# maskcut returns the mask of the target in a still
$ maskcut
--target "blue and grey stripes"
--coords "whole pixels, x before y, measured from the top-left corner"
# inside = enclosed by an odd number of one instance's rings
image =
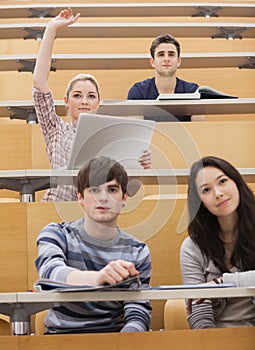
[[[151,269],[150,253],[146,244],[138,240],[134,237],[119,229],[118,233],[114,239],[109,241],[99,240],[90,237],[84,230],[84,219],[60,224],[52,223],[43,228],[39,234],[37,239],[38,253],[35,263],[40,278],[47,278],[65,283],[68,274],[72,271],[77,269],[82,270],[98,271],[108,264],[111,260],[122,259],[128,261],[133,262],[136,268],[139,272],[142,284],[142,288],[148,288],[150,283]],[[86,332],[147,331],[150,325],[151,309],[149,301],[131,301],[115,302],[102,302],[66,303],[49,311],[44,322],[49,333]]]

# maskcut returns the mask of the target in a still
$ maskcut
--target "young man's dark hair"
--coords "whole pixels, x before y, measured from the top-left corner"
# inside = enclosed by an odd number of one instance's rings
[[[103,183],[111,181],[115,179],[121,187],[124,196],[127,192],[128,176],[126,171],[124,167],[118,162],[108,157],[101,157],[97,158],[93,158],[84,164],[84,165],[80,170],[77,177],[77,189],[79,193],[83,196],[84,189],[90,187],[96,187],[103,184]]]
[[[154,58],[155,50],[161,43],[168,43],[173,44],[176,48],[178,55],[179,58],[180,54],[180,45],[178,41],[172,36],[168,34],[164,34],[156,37],[153,41],[150,48],[150,53],[152,58]]]

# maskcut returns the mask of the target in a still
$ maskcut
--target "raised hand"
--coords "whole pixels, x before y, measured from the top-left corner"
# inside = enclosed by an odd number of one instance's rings
[[[80,17],[80,13],[79,13],[74,16],[71,8],[70,7],[68,8],[63,10],[55,17],[48,23],[48,27],[54,27],[56,30],[60,28],[68,26],[76,22],[79,17]]]

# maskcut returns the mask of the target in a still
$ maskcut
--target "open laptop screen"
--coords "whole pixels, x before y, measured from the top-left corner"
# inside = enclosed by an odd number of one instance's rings
[[[138,161],[143,152],[144,151],[149,149],[155,125],[154,121],[130,118],[108,116],[104,115],[90,114],[81,114],[77,124],[77,129],[74,138],[69,160],[66,168],[70,170],[76,169],[80,169],[86,161],[94,157],[107,156],[112,158],[120,162],[128,169],[140,169],[142,168]]]

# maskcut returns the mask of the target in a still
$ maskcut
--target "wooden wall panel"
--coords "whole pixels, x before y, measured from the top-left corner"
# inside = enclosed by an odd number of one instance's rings
[[[31,169],[31,130],[30,126],[26,124],[20,125],[12,124],[14,125],[1,125],[0,150],[0,170],[10,170]]]
[[[179,350],[215,350],[215,348],[222,350],[254,350],[255,333],[252,328],[216,329],[192,330],[170,331],[158,332],[136,333],[129,333],[74,335],[70,335],[32,336],[24,336],[20,337],[20,350],[33,350],[38,347],[42,350],[74,350],[85,347],[91,350],[100,350],[103,344],[105,350],[115,350],[119,349],[124,350],[142,349],[153,350],[160,347],[160,350],[178,349]]]
[[[254,167],[254,158],[251,150],[254,148],[255,121],[237,122],[234,123],[230,122],[203,122],[181,123],[158,123],[156,132],[154,134],[152,142],[153,158],[153,164],[155,168],[186,168],[202,156],[211,155],[222,157],[229,161],[238,168],[245,168]]]
[[[10,292],[27,291],[27,281],[28,277],[27,270],[27,245],[26,232],[27,228],[26,211],[26,203],[0,203],[0,233],[1,231],[0,240],[0,278],[1,282],[0,287],[0,292]]]
[[[153,153],[153,168],[186,168],[202,156],[209,155],[215,155],[225,158],[231,162],[237,167],[254,167],[254,158],[251,150],[255,147],[254,143],[255,121],[238,121],[234,123],[230,121],[225,121],[220,123],[212,121],[208,122],[176,123],[157,123],[155,132],[153,136],[151,148]],[[33,143],[32,162],[32,167],[39,169],[48,169],[49,165],[45,149],[44,141],[38,125],[32,125],[32,136]]]
[[[207,69],[180,69],[178,75],[181,79],[196,82],[200,85],[206,85],[222,91],[228,94],[240,97],[255,97],[255,88],[253,83],[255,78],[255,73],[253,69],[223,68],[211,68]],[[102,99],[126,99],[129,88],[136,82],[153,76],[154,73],[152,69],[136,70],[91,70],[87,73],[93,74],[97,79],[100,85]],[[0,72],[0,78],[2,83],[0,87],[0,91],[2,100],[32,100],[32,95],[31,91],[32,85],[32,78],[31,73],[24,72],[20,73],[12,72]],[[71,71],[57,71],[50,74],[49,82],[56,100],[62,100],[64,96],[66,86],[69,80],[81,71],[69,70]],[[239,84],[233,84],[233,76],[238,83]]]
[[[33,125],[32,138],[32,145],[31,160],[32,168],[35,169],[49,169],[50,165],[46,151],[46,149],[44,139],[39,125]]]
[[[2,349],[7,350],[18,350],[20,349],[19,344],[19,338],[15,336],[1,336],[0,339],[0,344]]]

